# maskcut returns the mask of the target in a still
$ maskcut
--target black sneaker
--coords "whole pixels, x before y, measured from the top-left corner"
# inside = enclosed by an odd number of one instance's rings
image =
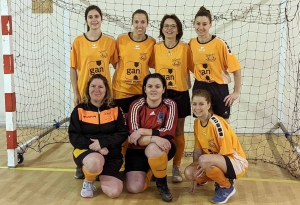
[[[173,198],[173,197],[167,185],[167,184],[162,185],[158,184],[157,183],[158,192],[161,196],[162,200],[166,202],[171,202]]]
[[[77,179],[84,179],[85,177],[81,167],[76,167],[76,172],[74,177]]]

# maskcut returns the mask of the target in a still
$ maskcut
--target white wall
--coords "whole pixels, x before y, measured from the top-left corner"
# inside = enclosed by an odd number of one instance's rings
[[[115,0],[113,1],[88,1],[92,4],[98,5],[106,15],[102,25],[102,31],[117,38],[118,35],[131,29],[131,13],[137,9],[141,8],[149,12],[150,22],[147,33],[157,39],[159,23],[164,13],[176,13],[184,23],[184,32],[183,41],[188,42],[191,37],[196,37],[192,24],[193,19],[200,6],[205,5],[218,20],[214,21],[211,32],[224,39],[236,54],[243,68],[243,82],[242,93],[239,99],[232,108],[231,125],[240,133],[259,133],[266,132],[278,122],[278,96],[278,76],[281,32],[280,30],[279,1],[263,1],[253,0],[241,1],[233,0],[227,3],[222,1],[166,0],[153,0],[149,1],[135,0]],[[64,56],[69,54],[70,47],[64,47],[63,31],[64,25],[62,5],[61,1],[55,1],[53,14],[32,14],[30,2],[20,4],[20,1],[12,0],[14,25],[15,43],[14,47],[16,60],[15,68],[16,72],[16,88],[18,104],[17,108],[19,124],[34,124],[39,122],[50,123],[54,118],[65,117],[65,106],[70,100],[71,93],[64,92],[71,86],[65,87],[66,81],[66,68]],[[291,119],[295,103],[295,75],[291,74],[295,72],[295,66],[286,66],[286,98],[283,108],[284,121],[290,129],[299,121]],[[84,17],[85,4],[78,0],[70,0],[67,8],[72,8],[70,12],[70,41],[85,31]],[[298,16],[291,28],[292,44],[288,64],[296,64],[295,55],[299,55],[299,38],[295,38],[299,32],[299,10]],[[5,123],[5,113],[3,99],[0,98],[1,105],[0,110],[0,123]],[[187,118],[186,131],[192,131],[192,118]],[[114,19],[109,23],[106,14]],[[290,8],[297,4],[291,1]],[[0,86],[0,93],[3,93],[3,86]],[[3,70],[0,79],[3,83]],[[293,11],[288,14],[293,17]],[[232,82],[229,87],[232,91]]]

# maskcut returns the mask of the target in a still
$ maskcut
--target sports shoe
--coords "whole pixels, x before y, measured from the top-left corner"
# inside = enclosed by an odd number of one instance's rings
[[[76,172],[74,177],[77,179],[84,179],[85,177],[81,167],[76,167]]]
[[[220,189],[221,188],[219,184],[216,182],[214,182],[215,189],[215,193],[217,193],[218,189]]]
[[[93,196],[93,192],[97,190],[96,189],[94,185],[93,186],[93,182],[84,180],[83,185],[81,192],[81,196],[85,198],[92,198]]]
[[[215,195],[212,199],[212,203],[219,204],[223,204],[227,202],[230,197],[234,195],[236,191],[234,185],[232,184],[230,188],[221,188],[223,187],[218,188]]]
[[[174,183],[178,183],[183,181],[182,177],[182,173],[180,171],[180,167],[176,165],[173,166],[172,175],[172,182]]]
[[[162,200],[166,202],[171,202],[173,198],[173,197],[167,185],[168,184],[162,184],[164,185],[158,184],[157,183],[158,192],[161,196]]]

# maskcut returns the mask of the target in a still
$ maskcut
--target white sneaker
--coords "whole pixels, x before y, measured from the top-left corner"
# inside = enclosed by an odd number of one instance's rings
[[[173,166],[172,175],[172,182],[174,183],[178,183],[183,181],[182,177],[182,173],[180,171],[180,167],[176,165]]]
[[[84,180],[83,185],[81,192],[81,196],[85,198],[91,198],[93,197],[93,193],[96,189],[94,185],[93,186],[93,182]]]

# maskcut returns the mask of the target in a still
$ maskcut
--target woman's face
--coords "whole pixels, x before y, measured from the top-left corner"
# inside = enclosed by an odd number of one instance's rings
[[[209,35],[209,31],[212,26],[211,22],[210,22],[208,17],[204,16],[197,16],[194,22],[194,27],[196,32],[199,37],[205,37],[205,36]]]
[[[160,101],[162,100],[162,96],[165,91],[165,88],[164,88],[162,83],[160,79],[158,78],[149,78],[144,89],[147,96],[147,100],[153,101]]]
[[[207,102],[206,98],[201,96],[194,96],[192,100],[192,110],[194,114],[197,118],[206,118],[208,114],[209,110],[211,106],[211,104]]]
[[[145,14],[138,13],[136,14],[135,14],[133,18],[132,23],[134,30],[133,32],[138,35],[142,35],[145,34],[147,26],[148,26],[147,18]]]
[[[100,79],[94,79],[91,83],[89,87],[89,93],[91,100],[92,103],[101,103],[103,100],[106,94],[106,88],[102,80]]]
[[[176,40],[176,35],[178,34],[178,30],[177,25],[174,19],[168,18],[164,21],[162,33],[164,34],[166,40],[167,39],[172,40]]]
[[[87,17],[87,25],[89,26],[90,30],[96,30],[101,28],[102,20],[102,19],[98,11],[96,10],[92,10],[88,12]]]

